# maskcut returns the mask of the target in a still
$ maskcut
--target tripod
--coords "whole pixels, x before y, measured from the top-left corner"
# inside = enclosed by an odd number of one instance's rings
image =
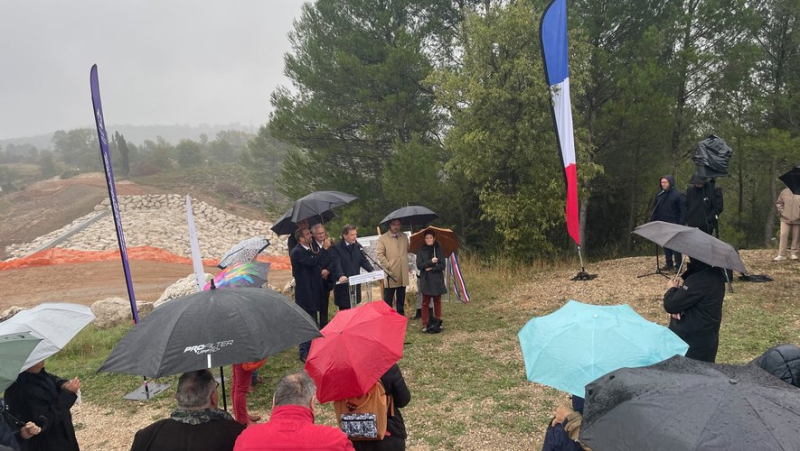
[[[656,262],[656,268],[654,272],[642,274],[637,276],[637,278],[647,277],[653,275],[661,275],[668,279],[672,277],[665,272],[661,271],[660,263],[659,262],[659,258],[658,245],[654,243],[654,247]]]
[[[671,276],[661,270],[659,259],[658,244],[654,244],[654,250],[656,261],[656,268],[654,272],[642,274],[637,276],[637,278],[640,278],[653,275],[661,275],[669,279]],[[657,197],[659,198],[655,204],[650,216],[651,220],[661,202],[666,196],[666,191],[662,190]]]

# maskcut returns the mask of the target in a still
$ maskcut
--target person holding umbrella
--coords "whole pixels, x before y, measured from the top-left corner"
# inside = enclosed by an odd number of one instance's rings
[[[668,289],[663,298],[664,310],[671,315],[669,328],[689,345],[686,357],[714,364],[719,344],[719,333],[722,317],[722,307],[725,294],[725,274],[723,269],[711,266],[695,258],[691,258],[687,270],[681,276],[683,283],[676,277],[667,282]]]
[[[424,233],[424,244],[417,253],[417,267],[420,271],[420,277],[419,288],[423,295],[422,314],[423,332],[427,332],[436,323],[436,328],[440,328],[442,323],[441,314],[441,295],[448,293],[444,280],[445,263],[442,249],[436,241],[436,234],[434,230],[428,228]],[[429,322],[429,308],[433,300],[434,318]]]
[[[800,194],[793,193],[791,189],[785,188],[780,194],[776,202],[776,208],[780,216],[780,230],[779,253],[773,260],[778,261],[786,260],[787,248],[790,233],[792,236],[792,240],[790,250],[790,258],[793,260],[800,258]]]
[[[4,398],[13,416],[24,422],[33,422],[42,429],[39,434],[29,437],[25,449],[29,451],[61,450],[66,451],[79,450],[70,410],[78,398],[77,393],[81,386],[80,379],[65,380],[49,373],[44,369],[45,361],[41,361],[21,373],[13,384],[6,389]]]
[[[319,328],[317,313],[321,312],[324,289],[320,269],[320,257],[312,252],[311,247],[312,235],[308,229],[304,228],[296,230],[295,235],[298,244],[290,253],[292,272],[296,282],[295,293],[295,301],[315,322]],[[305,341],[299,345],[299,357],[301,361],[305,362],[311,345],[311,341]],[[327,321],[327,311],[322,315]]]

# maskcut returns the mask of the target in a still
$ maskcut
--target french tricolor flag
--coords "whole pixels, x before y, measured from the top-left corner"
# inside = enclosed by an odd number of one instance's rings
[[[565,172],[567,189],[566,210],[566,218],[568,233],[579,247],[580,245],[579,217],[578,202],[577,179],[573,124],[570,97],[567,37],[567,15],[566,0],[553,0],[548,6],[542,18],[540,29],[542,47],[546,78],[551,91],[556,131]]]

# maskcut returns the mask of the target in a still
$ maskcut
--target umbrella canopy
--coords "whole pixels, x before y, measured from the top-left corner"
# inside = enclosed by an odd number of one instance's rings
[[[260,360],[303,342],[320,336],[316,323],[299,307],[289,299],[271,290],[258,288],[238,288],[234,289],[211,289],[175,299],[157,308],[131,329],[120,341],[98,371],[159,377],[212,367]]]
[[[237,263],[228,267],[216,275],[213,280],[215,288],[254,287],[259,287],[267,282],[270,264],[261,262],[248,262],[246,263]],[[211,281],[205,285],[204,290],[211,290]]]
[[[261,237],[255,237],[243,241],[232,247],[220,260],[218,266],[220,269],[224,269],[236,263],[244,263],[253,261],[259,253],[263,251],[271,243],[268,239]]]
[[[294,233],[298,226],[291,220],[293,209],[290,209],[269,229],[278,235],[288,235]],[[319,223],[327,223],[336,216],[332,210],[328,210],[319,215],[308,218],[306,218],[310,227]]]
[[[295,224],[304,219],[308,219],[317,216],[324,216],[325,213],[335,208],[349,203],[358,198],[349,194],[336,191],[317,191],[309,194],[296,201],[293,206],[291,220]]]
[[[39,362],[57,353],[79,332],[95,318],[89,307],[81,305],[66,303],[43,303],[31,309],[21,311],[11,318],[0,324],[0,335],[11,334],[30,331],[32,336],[42,338],[42,340],[30,354],[26,360],[20,371],[24,371]]]
[[[800,450],[800,391],[756,367],[746,366],[717,365],[676,356],[664,362],[644,368],[620,369],[587,385],[583,424],[580,433],[580,440],[593,449],[626,450],[646,451],[651,450]]]
[[[794,195],[800,195],[800,165],[797,165],[790,170],[786,173],[780,176],[779,179],[785,183],[787,187],[791,190]]]
[[[729,244],[695,228],[659,221],[654,221],[641,225],[632,232],[662,246],[683,254],[712,266],[734,270],[744,274],[748,273],[744,264],[735,248]]]
[[[551,314],[531,319],[520,331],[518,335],[522,350],[527,376],[530,381],[541,383],[584,398],[584,386],[598,377],[620,368],[645,366],[664,360],[677,354],[684,355],[689,346],[667,328],[649,321],[639,315],[629,305],[601,306],[585,304],[572,300]]]
[[[381,226],[387,226],[392,220],[399,219],[403,225],[410,226],[424,226],[438,218],[438,215],[434,212],[427,208],[422,206],[406,206],[392,212],[382,219],[380,223]]]
[[[2,364],[0,367],[0,393],[16,381],[17,377],[30,354],[42,339],[37,337],[32,336],[29,332],[22,332],[0,336],[0,361]]]
[[[375,384],[386,371],[402,357],[407,320],[404,316],[398,314],[384,302],[377,300],[352,309],[340,311],[327,326],[322,329],[322,338],[318,338],[313,341],[305,366],[306,370],[317,386],[317,397],[320,403],[363,395]]]
[[[424,235],[426,231],[433,230],[435,233],[436,240],[442,248],[445,258],[449,257],[453,252],[459,248],[458,238],[452,230],[431,226],[429,226],[411,235],[409,247],[409,252],[415,253],[417,251],[424,245]]]

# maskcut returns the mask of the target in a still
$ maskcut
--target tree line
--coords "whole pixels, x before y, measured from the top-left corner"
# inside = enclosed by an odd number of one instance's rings
[[[279,189],[291,199],[318,189],[336,189],[358,195],[361,201],[342,211],[343,218],[359,224],[376,224],[387,211],[408,204],[422,204],[439,213],[442,225],[453,227],[473,247],[527,260],[573,252],[564,225],[564,181],[550,111],[550,94],[544,78],[538,29],[547,2],[531,0],[505,1],[477,0],[319,0],[305,5],[289,36],[293,50],[285,55],[284,70],[292,85],[274,90],[268,127],[272,136],[291,145],[281,170]],[[570,72],[580,192],[581,235],[592,255],[615,255],[633,252],[632,229],[648,220],[661,175],[673,173],[684,190],[694,169],[691,157],[700,141],[712,133],[724,139],[734,150],[729,177],[717,179],[725,194],[725,210],[721,216],[722,238],[741,248],[767,245],[776,232],[774,201],[782,186],[776,177],[800,161],[797,84],[800,79],[800,35],[797,30],[800,3],[792,0],[749,2],[742,0],[575,0],[568,2]]]

